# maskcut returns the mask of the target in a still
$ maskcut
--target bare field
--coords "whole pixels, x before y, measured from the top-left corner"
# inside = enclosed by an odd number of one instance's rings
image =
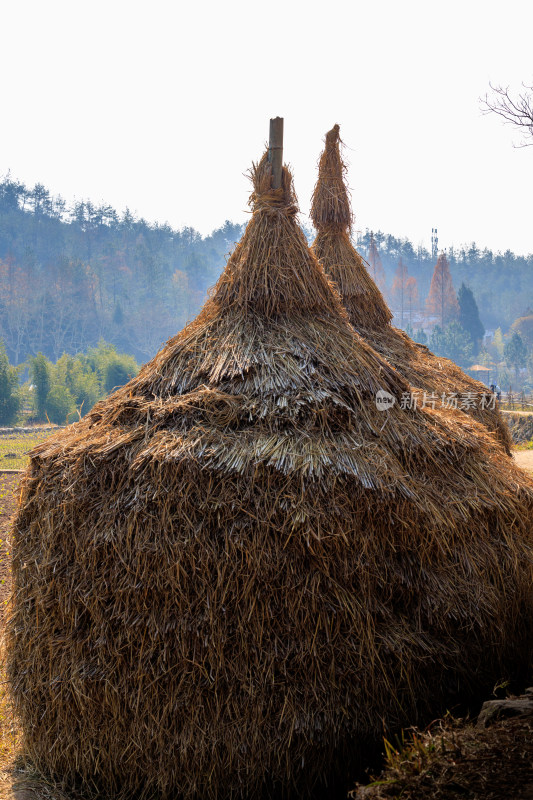
[[[529,449],[525,449],[521,450],[513,450],[513,456],[517,464],[523,469],[529,472],[533,472],[533,450]]]
[[[37,429],[29,433],[18,433],[4,435],[0,435],[0,470],[14,470],[23,469],[28,465],[29,461],[28,453],[31,449],[54,433],[54,429],[41,430]]]

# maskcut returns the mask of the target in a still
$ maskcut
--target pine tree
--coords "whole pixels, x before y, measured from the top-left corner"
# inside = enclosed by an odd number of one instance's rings
[[[430,349],[437,354],[450,359],[463,367],[469,363],[473,353],[473,345],[469,334],[455,321],[453,321],[444,327],[436,325],[433,330],[430,341]]]
[[[474,348],[474,353],[478,354],[481,341],[485,333],[485,329],[480,319],[478,307],[472,291],[469,287],[462,283],[458,293],[459,313],[459,323],[464,330],[470,335]]]
[[[429,294],[426,302],[426,306],[429,313],[439,317],[441,327],[457,318],[459,311],[459,307],[446,255],[443,252],[438,258],[432,278]]]

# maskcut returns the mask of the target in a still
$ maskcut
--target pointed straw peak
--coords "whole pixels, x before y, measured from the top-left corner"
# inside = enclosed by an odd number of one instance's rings
[[[287,166],[283,165],[281,176],[281,187],[277,189],[272,188],[272,165],[268,157],[268,151],[265,152],[259,162],[253,164],[248,174],[252,182],[253,190],[249,200],[250,207],[255,211],[268,208],[281,210],[290,216],[298,214],[297,198],[294,190],[292,174]]]
[[[338,145],[343,143],[340,137],[340,127],[337,122],[332,128],[332,129],[325,134],[325,139],[326,149],[331,148],[337,146],[338,151]]]
[[[253,213],[242,238],[233,252],[212,294],[213,301],[220,307],[230,309],[239,306],[244,312],[269,318],[289,313],[303,314],[310,313],[336,317],[338,324],[347,324],[347,318],[338,296],[312,252],[296,218],[298,207],[291,173],[288,167],[282,166],[281,187],[275,190],[271,185],[272,168],[266,152],[258,163],[254,163],[249,173],[254,188],[249,201]]]
[[[325,136],[325,147],[319,161],[319,176],[312,196],[311,216],[314,224],[318,231],[335,230],[349,230],[353,220],[345,177],[347,168],[341,157],[340,146],[342,142],[340,138],[340,126],[336,124]]]

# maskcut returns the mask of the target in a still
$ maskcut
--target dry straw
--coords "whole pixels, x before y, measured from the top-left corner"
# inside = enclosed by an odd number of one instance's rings
[[[134,380],[98,405],[83,419],[33,450],[13,540],[14,595],[8,629],[8,674],[27,753],[42,772],[64,785],[107,797],[196,799],[342,797],[367,743],[380,742],[384,728],[438,714],[461,692],[492,688],[495,681],[530,664],[533,486],[477,422],[460,413],[376,408],[375,393],[380,387],[397,397],[409,387],[402,377],[353,332],[339,298],[299,229],[290,173],[284,169],[282,189],[270,190],[270,167],[264,159],[254,169],[253,215],[214,291],[198,318],[165,346]]]
[[[419,391],[421,401],[424,392],[438,396],[457,395],[460,405],[461,395],[468,394],[466,411],[492,431],[509,454],[511,442],[509,429],[497,410],[487,407],[487,387],[466,374],[450,360],[435,356],[428,348],[413,341],[403,331],[391,326],[392,315],[380,291],[368,273],[361,257],[350,241],[350,230],[352,218],[349,198],[345,182],[346,167],[341,157],[339,128],[337,124],[326,134],[325,147],[319,162],[319,175],[312,199],[311,215],[318,233],[313,246],[314,252],[338,288],[352,324],[360,335]]]

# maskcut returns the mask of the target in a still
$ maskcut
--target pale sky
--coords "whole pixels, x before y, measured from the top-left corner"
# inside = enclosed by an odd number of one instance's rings
[[[301,209],[307,215],[324,133],[338,121],[345,144],[357,229],[378,228],[429,246],[432,226],[438,226],[441,247],[476,241],[479,246],[533,253],[532,196],[533,148],[512,149],[519,135],[494,116],[482,116],[478,102],[491,81],[519,89],[521,81],[533,83],[532,0],[482,0],[343,2],[222,0],[201,2],[69,0],[7,0],[0,5],[0,66],[1,84],[0,171],[32,185],[39,181],[71,203],[74,198],[109,202],[120,211],[127,207],[150,221],[168,222],[175,227],[190,225],[206,234],[226,220],[245,221],[249,185],[243,174],[262,153],[271,115],[285,117],[285,160],[292,165]]]

